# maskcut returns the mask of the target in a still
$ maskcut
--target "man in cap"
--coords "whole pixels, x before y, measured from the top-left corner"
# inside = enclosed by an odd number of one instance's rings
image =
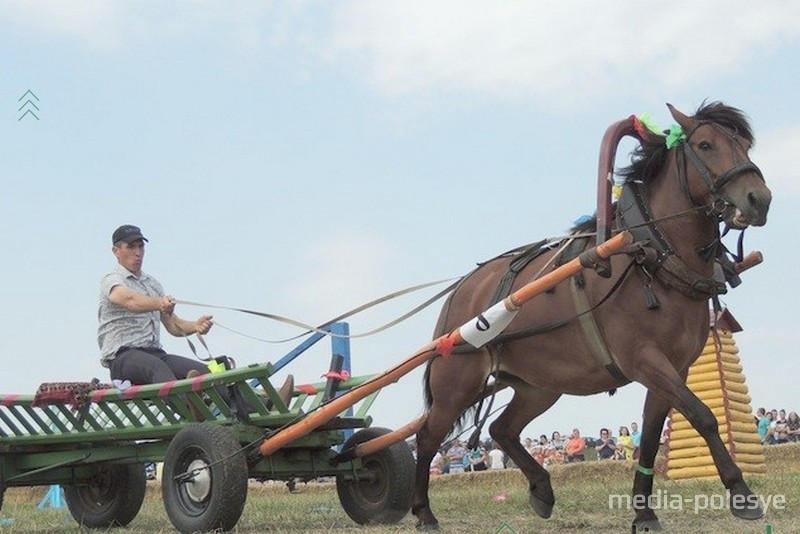
[[[207,333],[212,325],[212,316],[204,315],[193,321],[182,319],[174,313],[175,299],[165,293],[162,286],[156,279],[142,271],[146,240],[138,226],[124,224],[115,230],[112,237],[112,250],[118,263],[114,270],[102,278],[98,315],[98,342],[101,353],[101,364],[109,369],[112,380],[129,381],[133,384],[157,383],[186,378],[188,373],[196,371],[193,375],[209,372],[206,365],[200,361],[166,353],[163,349],[160,340],[160,323],[171,335],[178,336]]]

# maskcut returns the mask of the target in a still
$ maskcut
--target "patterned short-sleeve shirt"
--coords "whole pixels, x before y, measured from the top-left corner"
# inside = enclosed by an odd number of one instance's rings
[[[98,312],[98,343],[101,354],[101,364],[106,367],[119,349],[124,346],[147,348],[161,348],[160,337],[160,315],[159,311],[135,313],[113,303],[109,297],[111,291],[115,286],[123,285],[138,293],[156,297],[163,297],[165,293],[163,288],[157,280],[143,272],[138,277],[118,264],[114,270],[102,278],[100,286],[100,294]]]

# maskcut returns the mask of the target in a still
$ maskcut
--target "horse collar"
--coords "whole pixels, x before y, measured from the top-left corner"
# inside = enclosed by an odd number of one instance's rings
[[[717,282],[714,278],[701,275],[690,268],[678,257],[668,237],[655,220],[645,195],[644,185],[634,182],[628,182],[623,187],[623,192],[617,205],[618,218],[620,226],[627,229],[633,234],[635,242],[642,243],[644,247],[654,250],[655,254],[646,254],[642,266],[647,269],[664,285],[674,288],[686,296],[695,300],[705,300],[716,295],[726,293],[727,289],[724,283]]]

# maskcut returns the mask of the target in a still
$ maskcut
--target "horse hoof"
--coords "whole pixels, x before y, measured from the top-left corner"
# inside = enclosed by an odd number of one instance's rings
[[[542,518],[546,519],[551,516],[554,503],[552,502],[548,503],[531,493],[529,497],[529,502],[536,514]]]
[[[731,504],[731,511],[735,517],[741,519],[750,520],[754,520],[761,519],[764,515],[763,509],[758,503],[753,506],[746,506],[736,507]]]
[[[639,534],[651,532],[661,532],[663,529],[658,519],[648,519],[650,520],[634,521],[632,525],[632,534]]]
[[[438,522],[432,523],[423,523],[420,521],[415,524],[416,530],[421,531],[439,531],[439,526]]]
[[[750,520],[756,520],[764,517],[764,512],[758,500],[758,498],[743,482],[733,486],[730,491],[729,500],[730,509],[734,516],[741,519]]]

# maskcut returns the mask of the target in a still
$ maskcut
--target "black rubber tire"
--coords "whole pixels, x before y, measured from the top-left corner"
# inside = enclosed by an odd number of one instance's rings
[[[140,463],[131,464],[104,464],[99,466],[88,485],[64,486],[64,497],[70,513],[77,523],[88,528],[105,528],[128,525],[137,515],[145,498],[146,480],[144,465]]]
[[[162,495],[166,511],[174,527],[182,533],[232,530],[241,516],[246,500],[248,484],[248,470],[244,452],[230,429],[212,423],[204,423],[181,430],[172,440],[167,450],[162,473]],[[201,469],[192,480],[184,482],[174,478],[196,469]]]
[[[371,478],[363,480],[349,480],[340,474],[336,479],[337,491],[342,506],[349,517],[359,524],[393,524],[398,522],[410,511],[415,473],[415,462],[410,448],[406,442],[402,441],[361,459],[364,468],[370,472]],[[343,450],[388,433],[391,431],[385,428],[371,427],[358,431],[345,442]]]

